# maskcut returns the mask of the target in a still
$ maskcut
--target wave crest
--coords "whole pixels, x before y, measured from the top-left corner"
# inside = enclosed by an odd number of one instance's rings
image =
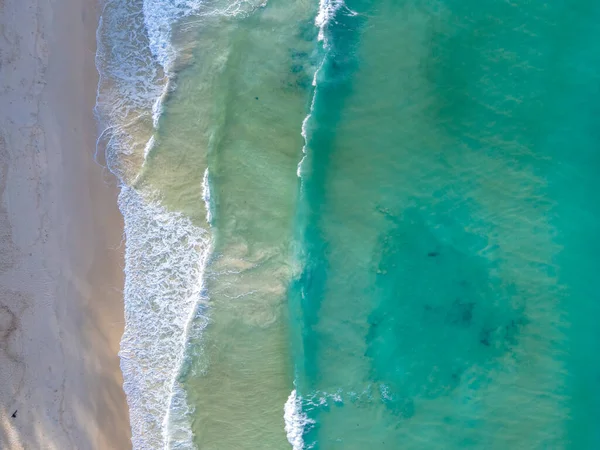
[[[177,396],[177,376],[182,365],[189,326],[204,302],[202,278],[210,248],[210,239],[206,231],[193,225],[190,220],[180,214],[169,212],[159,205],[149,200],[132,188],[124,186],[119,197],[119,206],[125,220],[126,245],[125,258],[125,330],[121,343],[120,358],[125,381],[124,388],[129,402],[133,447],[137,449],[151,449],[164,448],[167,442],[174,443],[169,433],[169,414],[164,414],[171,409],[172,403],[182,404],[181,398]]]
[[[290,395],[284,407],[284,413],[285,429],[288,441],[292,446],[293,450],[304,450],[304,435],[315,422],[306,415],[302,410],[302,400],[300,396],[298,396],[296,390],[293,390]]]

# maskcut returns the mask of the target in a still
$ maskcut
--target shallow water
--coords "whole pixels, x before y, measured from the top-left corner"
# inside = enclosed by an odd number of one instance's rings
[[[171,208],[182,211],[201,225],[205,224],[201,185],[206,166],[211,190],[211,221],[214,245],[206,276],[207,306],[192,329],[188,352],[189,362],[180,376],[188,392],[188,403],[196,410],[190,415],[197,448],[281,448],[287,446],[283,422],[283,406],[292,387],[292,375],[287,341],[286,288],[290,278],[290,250],[297,189],[296,169],[301,153],[302,140],[300,128],[310,96],[313,69],[311,58],[317,31],[312,24],[316,9],[314,5],[298,3],[295,7],[274,0],[269,5],[242,16],[219,15],[200,18],[194,48],[193,63],[177,74],[177,88],[165,103],[156,145],[151,152],[139,184],[164,192],[163,202]],[[205,329],[205,313],[210,321]]]

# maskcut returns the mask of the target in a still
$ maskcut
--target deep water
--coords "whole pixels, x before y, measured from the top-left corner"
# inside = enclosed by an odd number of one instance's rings
[[[534,448],[594,449],[600,445],[600,434],[595,424],[600,405],[598,349],[600,341],[594,322],[600,311],[600,292],[596,282],[600,209],[594,193],[600,191],[598,176],[600,49],[594,37],[600,30],[600,8],[595,2],[413,1],[348,1],[325,26],[326,59],[319,74],[313,112],[307,126],[307,149],[296,230],[300,271],[290,292],[297,390],[309,420],[304,446],[317,449]]]

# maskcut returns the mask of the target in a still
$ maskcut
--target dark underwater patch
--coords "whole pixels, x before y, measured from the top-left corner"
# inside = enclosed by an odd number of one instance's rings
[[[512,291],[491,275],[493,264],[469,249],[476,245],[478,237],[471,237],[457,221],[445,229],[453,237],[441,241],[431,230],[431,225],[418,210],[408,210],[395,216],[387,209],[384,214],[390,219],[391,228],[380,237],[380,243],[375,258],[377,304],[369,319],[366,356],[372,360],[372,380],[387,385],[390,401],[384,402],[394,414],[406,418],[406,413],[393,399],[434,398],[452,393],[460,385],[461,375],[472,366],[492,368],[497,362],[499,357],[516,345],[522,328],[527,323],[521,311],[512,307]]]

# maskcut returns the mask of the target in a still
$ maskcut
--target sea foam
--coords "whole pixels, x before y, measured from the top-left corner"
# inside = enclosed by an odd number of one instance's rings
[[[194,449],[185,392],[178,380],[185,358],[185,348],[192,322],[202,314],[205,297],[203,293],[203,273],[210,251],[211,235],[181,214],[170,212],[160,205],[160,193],[140,192],[129,185],[139,172],[140,166],[127,162],[129,157],[139,154],[145,159],[156,144],[154,134],[162,109],[162,102],[169,91],[171,70],[177,54],[171,43],[172,23],[194,13],[200,1],[164,0],[108,0],[104,5],[97,32],[98,45],[96,63],[100,77],[95,111],[102,129],[98,144],[104,144],[108,168],[122,181],[119,206],[124,217],[126,242],[124,303],[125,307],[125,328],[121,343],[120,356],[132,430],[133,449]],[[208,172],[202,187],[206,205],[210,203]]]
[[[178,427],[176,440],[170,432],[170,412],[174,407],[185,414],[189,412],[177,380],[183,361],[189,326],[205,299],[203,295],[203,272],[210,249],[210,237],[206,231],[193,225],[190,220],[181,214],[169,212],[131,187],[123,186],[119,199],[119,205],[125,220],[126,247],[125,256],[125,330],[121,344],[121,367],[125,378],[124,387],[130,407],[133,449],[179,448],[173,442],[191,441],[191,432]]]
[[[177,52],[172,43],[172,27],[175,22],[198,12],[202,3],[200,0],[143,0],[143,14],[145,27],[149,41],[149,48],[155,59],[163,69],[166,76],[162,92],[156,99],[152,107],[153,126],[157,129],[162,111],[162,106],[171,86],[171,79],[173,67],[177,56]]]
[[[209,176],[209,170],[207,167],[204,173],[202,186],[203,188],[203,193],[202,197],[205,205],[206,215],[206,220],[209,225],[213,224],[212,223],[211,199],[210,189]]]
[[[345,4],[343,0],[320,0],[318,13],[315,18],[314,24],[318,29],[318,41],[322,43],[323,55],[313,76],[312,85],[314,87],[309,112],[302,122],[301,132],[304,142],[302,149],[303,155],[297,167],[297,176],[302,179],[302,172],[303,164],[306,158],[307,148],[307,135],[308,125],[314,111],[315,101],[318,91],[318,80],[322,69],[326,61],[330,47],[326,31],[326,27],[334,20],[337,13],[341,10],[346,14],[353,16],[357,15],[358,13],[348,8]]]
[[[145,25],[149,39],[149,48],[156,59],[167,72],[170,71],[177,55],[177,53],[172,44],[172,26],[175,22],[193,14],[199,10],[202,2],[199,0],[145,0],[143,3],[143,13]]]
[[[357,13],[346,6],[343,0],[319,0],[319,11],[315,19],[315,25],[319,28],[318,39],[320,41],[324,41],[327,47],[325,28],[334,18],[339,10],[344,10],[349,15],[357,15]]]
[[[314,421],[307,416],[302,410],[302,403],[301,398],[297,395],[297,391],[293,389],[284,407],[284,413],[285,429],[288,441],[294,450],[304,450],[304,434],[307,432],[310,425],[314,424]]]

